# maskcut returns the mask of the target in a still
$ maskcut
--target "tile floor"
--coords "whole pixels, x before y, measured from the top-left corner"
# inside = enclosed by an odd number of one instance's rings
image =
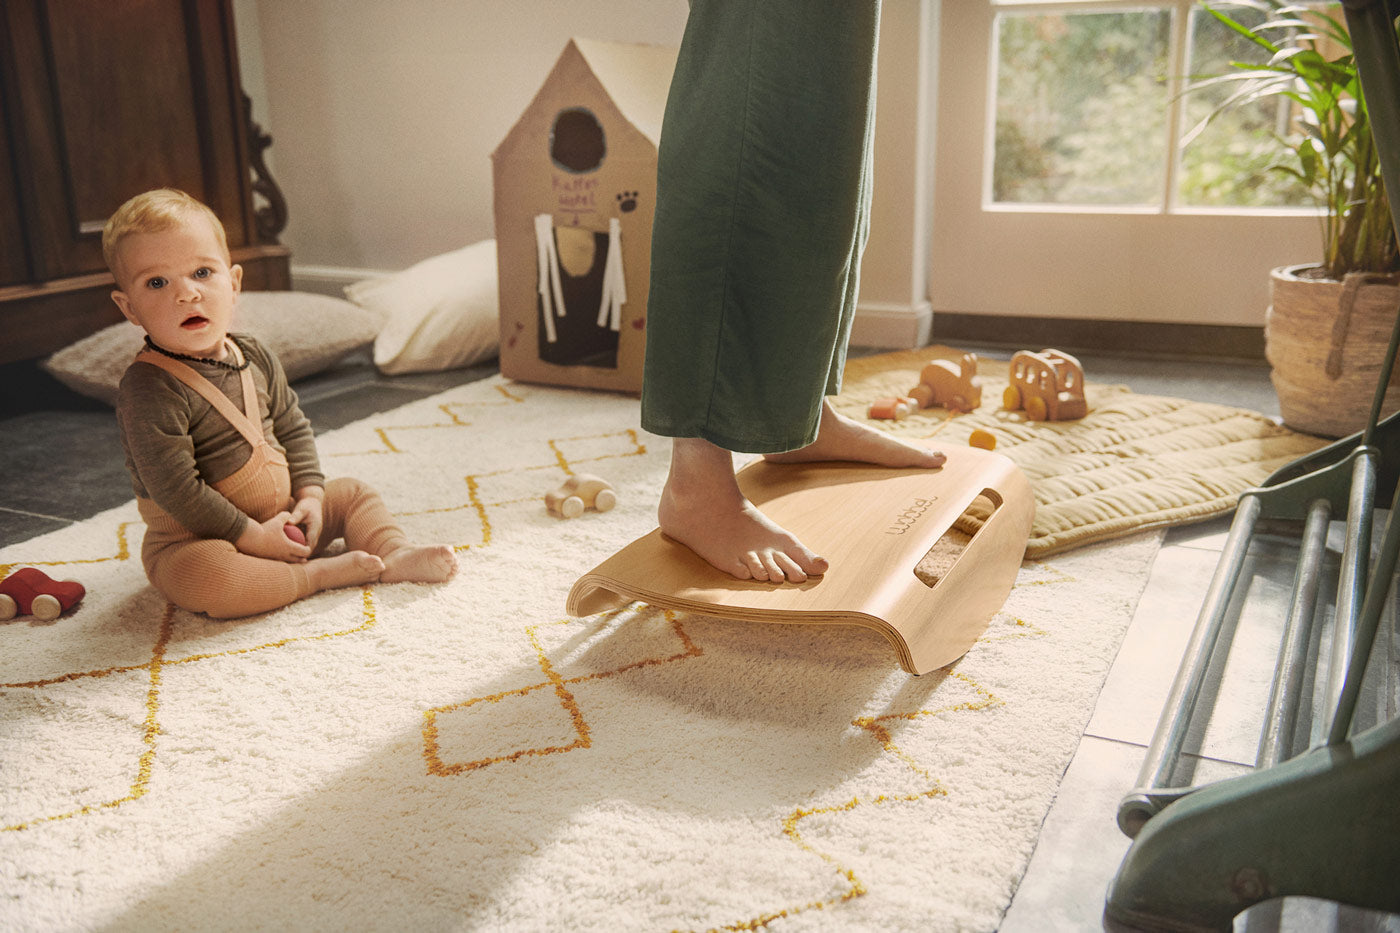
[[[1030,864],[999,933],[1100,930],[1106,889],[1132,843],[1115,825],[1119,800],[1133,787],[1225,544],[1230,518],[1167,531],[1133,619],[1043,828]],[[1225,660],[1207,679],[1208,695],[1200,700],[1178,774],[1182,785],[1199,785],[1253,771],[1297,565],[1296,542],[1259,535],[1252,547],[1224,628],[1235,631]],[[1124,383],[1139,393],[1170,395],[1232,405],[1279,417],[1277,402],[1264,365],[1101,358],[1079,354],[1090,381]],[[1400,915],[1365,912],[1311,899],[1290,898],[1261,905],[1236,918],[1235,929],[1248,933],[1350,931],[1400,932]],[[1400,624],[1392,604],[1384,615],[1355,721],[1359,728],[1396,717],[1400,704]],[[1344,537],[1344,524],[1332,523],[1324,565],[1335,576]],[[1330,645],[1330,620],[1319,619],[1317,645]],[[1375,538],[1380,539],[1385,513],[1376,517]]]
[[[1044,827],[1032,861],[1001,928],[1003,933],[1100,930],[1105,889],[1130,844],[1114,823],[1119,799],[1131,789],[1224,542],[1228,519],[1168,531],[1133,621]],[[29,363],[0,368],[0,546],[21,541],[119,505],[131,498],[111,409],[73,394]],[[1266,542],[1252,554],[1247,598],[1238,614],[1236,645],[1217,677],[1207,724],[1194,728],[1191,743],[1197,783],[1251,769],[1293,572],[1288,545]],[[1173,361],[1079,354],[1090,381],[1126,384],[1135,391],[1215,401],[1278,416],[1277,404],[1263,364],[1244,362]],[[297,384],[303,406],[319,433],[494,372],[491,365],[432,375],[389,378],[378,376],[365,354],[357,354],[330,371]],[[1257,908],[1236,922],[1237,930],[1383,930],[1400,933],[1400,916],[1362,917],[1319,903],[1289,901],[1285,910]],[[1362,713],[1374,721],[1394,717],[1400,690],[1400,635],[1393,612],[1383,618],[1380,675],[1371,682]],[[969,346],[992,358],[1008,358],[1010,350]]]

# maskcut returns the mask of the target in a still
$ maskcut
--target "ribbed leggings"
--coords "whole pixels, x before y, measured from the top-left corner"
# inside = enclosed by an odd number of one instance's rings
[[[149,500],[142,499],[137,504],[149,527],[142,548],[142,559],[150,582],[171,602],[184,609],[218,618],[233,618],[275,610],[315,593],[305,565],[244,555],[225,539],[197,539]],[[362,550],[383,557],[407,541],[377,492],[368,485],[353,478],[337,478],[325,483],[322,535],[312,559],[319,557],[330,543],[343,536],[347,550]],[[257,511],[240,506],[261,521],[291,507],[290,498],[274,501],[270,499]]]

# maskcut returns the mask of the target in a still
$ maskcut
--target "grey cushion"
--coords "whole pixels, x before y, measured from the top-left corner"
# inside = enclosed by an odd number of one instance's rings
[[[291,382],[322,371],[355,349],[371,344],[384,323],[384,315],[342,299],[306,292],[249,292],[240,293],[231,331],[253,335],[278,356]],[[144,331],[123,320],[50,355],[41,365],[46,371],[78,393],[115,405],[120,377],[143,345]]]

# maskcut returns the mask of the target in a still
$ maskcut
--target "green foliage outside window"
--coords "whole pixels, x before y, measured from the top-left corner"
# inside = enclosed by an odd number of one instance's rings
[[[1192,12],[1189,69],[1194,89],[1184,98],[1184,127],[1193,127],[1181,148],[1177,192],[1180,203],[1193,206],[1240,207],[1313,206],[1305,185],[1279,169],[1290,153],[1279,145],[1279,136],[1287,130],[1290,107],[1278,98],[1242,102],[1222,108],[1229,96],[1229,88],[1209,83],[1209,77],[1228,72],[1235,62],[1262,64],[1269,58],[1264,49],[1202,10]],[[1262,11],[1242,7],[1236,12],[1242,22],[1257,26],[1267,19]]]
[[[1049,13],[1011,13],[998,16],[995,154],[992,183],[993,200],[1003,203],[1161,206],[1171,144],[1167,138],[1172,89],[1169,79],[1170,10],[1144,9]],[[1216,208],[1310,207],[1316,204],[1306,183],[1287,169],[1295,153],[1279,139],[1296,134],[1294,102],[1278,95],[1233,100],[1231,83],[1203,80],[1248,67],[1266,67],[1272,52],[1246,32],[1272,21],[1283,4],[1258,0],[1219,4],[1242,29],[1198,7],[1191,13],[1185,77],[1192,90],[1180,99],[1182,128],[1194,127],[1180,149],[1175,178],[1175,204]]]
[[[1024,203],[1135,204],[1160,202],[1160,178],[1166,150],[1166,53],[1170,17],[1160,10],[1077,14],[1006,14],[998,19],[997,113],[993,189],[995,200]]]

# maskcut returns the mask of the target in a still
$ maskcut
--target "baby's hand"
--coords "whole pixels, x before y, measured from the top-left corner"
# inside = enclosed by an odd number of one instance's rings
[[[309,546],[295,542],[286,535],[285,525],[292,523],[292,513],[284,511],[260,524],[249,518],[244,531],[235,543],[236,550],[257,557],[296,563],[305,562],[311,553]]]
[[[302,526],[308,547],[314,550],[317,546],[323,525],[323,506],[320,487],[310,487],[298,492],[299,497],[291,513],[290,523]]]

